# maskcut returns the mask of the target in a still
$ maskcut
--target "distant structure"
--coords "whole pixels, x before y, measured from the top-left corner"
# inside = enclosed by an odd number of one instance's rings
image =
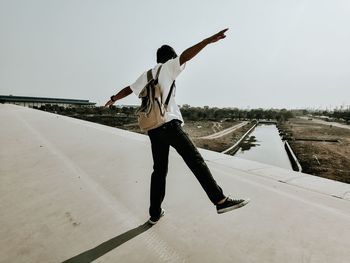
[[[35,107],[40,107],[46,105],[54,105],[66,107],[91,107],[95,105],[97,103],[89,102],[89,100],[67,99],[57,98],[35,97],[16,96],[8,95],[10,96],[0,95],[0,103],[5,104],[13,104],[32,108]]]

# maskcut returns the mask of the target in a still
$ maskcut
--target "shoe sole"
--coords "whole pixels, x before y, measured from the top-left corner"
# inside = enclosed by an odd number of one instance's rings
[[[150,218],[148,221],[149,224],[154,225],[164,216],[165,212],[166,211],[162,209],[161,214],[158,220],[156,221],[152,221]]]
[[[220,214],[234,210],[240,208],[244,206],[250,202],[250,199],[248,199],[236,205],[229,207],[218,210],[217,211],[218,214]]]

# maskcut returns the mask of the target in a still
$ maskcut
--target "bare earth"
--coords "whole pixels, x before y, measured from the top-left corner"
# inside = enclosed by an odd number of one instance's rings
[[[292,119],[283,126],[283,129],[291,132],[292,139],[289,141],[303,169],[303,172],[335,180],[341,181],[346,183],[350,183],[350,130],[345,128],[338,127],[331,125],[304,119]],[[314,140],[319,140],[321,139],[330,141],[311,141]],[[328,142],[334,140],[338,142]]]
[[[217,134],[214,136],[207,136],[210,134],[215,134],[208,129],[208,125],[206,129],[201,128],[202,132],[196,131],[191,124],[189,126],[187,121],[184,128],[188,133],[196,145],[198,147],[219,152],[221,152],[227,149],[237,142],[249,129],[253,124],[246,122],[225,122],[221,123],[220,129],[215,132]],[[202,122],[207,124],[214,126],[216,122]]]
[[[242,127],[248,123],[247,121],[244,121],[226,129],[220,131],[206,136],[200,137],[198,138],[201,139],[216,139],[224,136],[231,133],[236,130],[237,130]]]

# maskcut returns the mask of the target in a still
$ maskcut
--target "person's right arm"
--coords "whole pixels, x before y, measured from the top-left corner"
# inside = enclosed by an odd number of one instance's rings
[[[121,99],[131,94],[132,92],[131,88],[129,87],[131,86],[128,86],[126,87],[121,90],[115,95],[111,96],[111,98],[105,105],[105,107],[108,107],[114,104],[116,101]]]
[[[193,58],[194,57],[205,47],[209,44],[214,43],[226,37],[225,32],[229,29],[227,28],[215,34],[210,37],[205,39],[202,41],[191,47],[182,52],[182,53],[180,56],[180,66],[182,65]]]

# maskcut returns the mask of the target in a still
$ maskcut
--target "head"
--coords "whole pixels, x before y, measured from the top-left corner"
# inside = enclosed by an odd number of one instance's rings
[[[177,55],[175,51],[171,46],[167,45],[162,45],[157,51],[157,63],[162,63],[162,64],[168,61],[169,60],[177,57]]]

